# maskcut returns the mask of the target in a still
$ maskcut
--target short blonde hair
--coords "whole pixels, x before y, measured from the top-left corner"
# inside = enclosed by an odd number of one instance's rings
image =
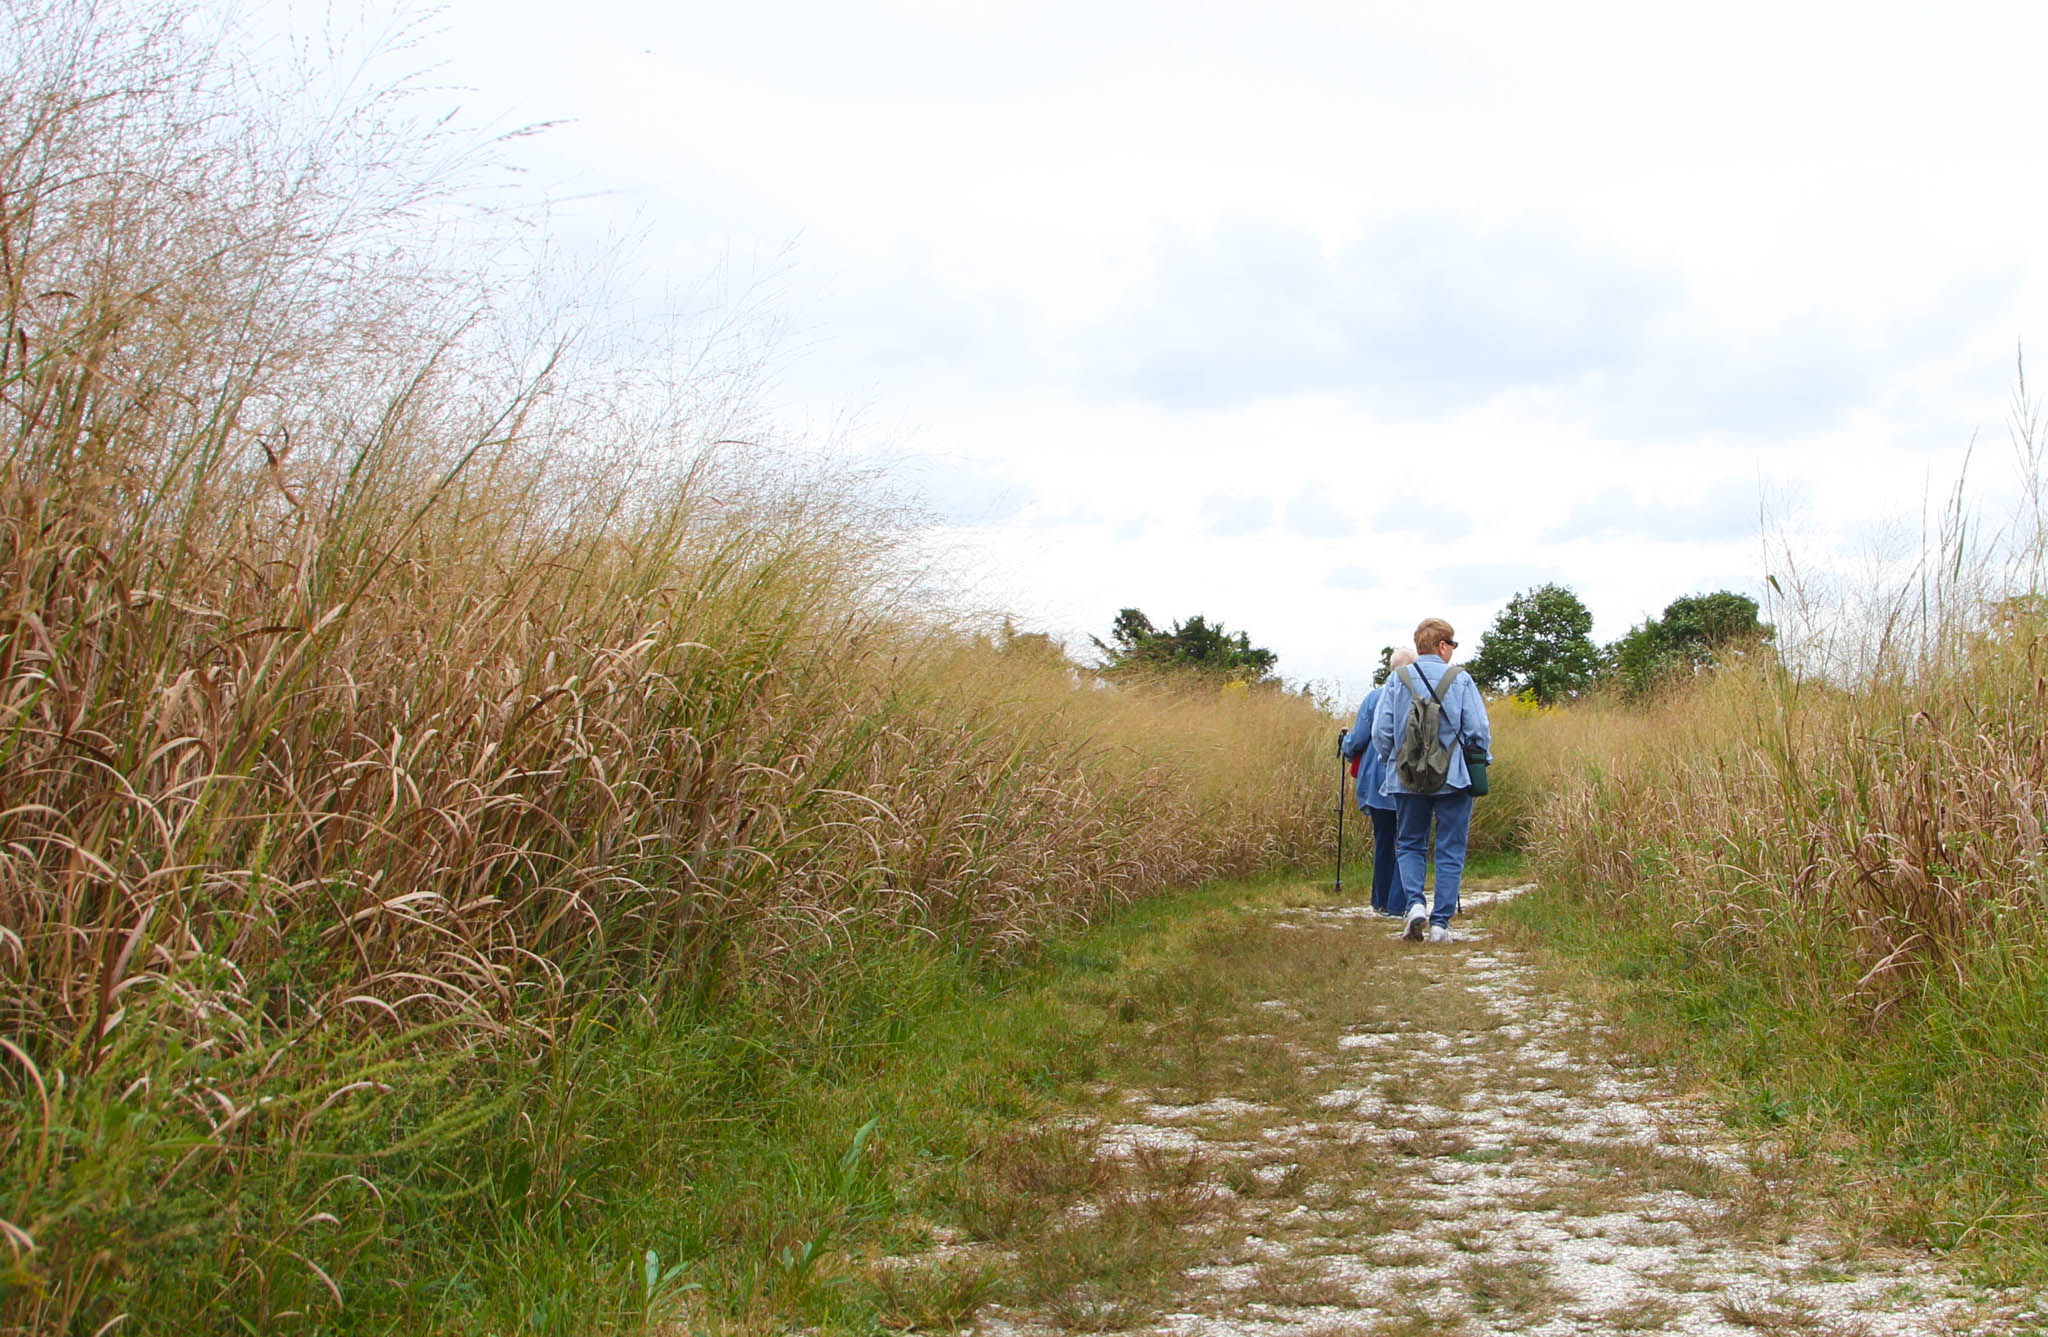
[[[1455,640],[1454,630],[1448,622],[1437,618],[1427,618],[1419,624],[1414,634],[1414,642],[1418,655],[1435,653],[1442,642]]]

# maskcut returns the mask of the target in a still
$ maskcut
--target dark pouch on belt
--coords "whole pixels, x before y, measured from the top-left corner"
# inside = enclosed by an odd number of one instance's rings
[[[1470,792],[1475,796],[1483,796],[1489,793],[1487,750],[1473,745],[1468,745],[1465,749],[1465,757],[1470,778]]]

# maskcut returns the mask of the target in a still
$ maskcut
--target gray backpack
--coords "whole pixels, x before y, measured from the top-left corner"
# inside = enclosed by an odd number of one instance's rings
[[[1404,730],[1394,757],[1396,776],[1406,789],[1416,794],[1435,794],[1447,781],[1451,763],[1451,751],[1440,739],[1442,693],[1463,670],[1462,666],[1449,667],[1433,688],[1425,677],[1405,666],[1398,670],[1404,685],[1411,694],[1411,702]]]

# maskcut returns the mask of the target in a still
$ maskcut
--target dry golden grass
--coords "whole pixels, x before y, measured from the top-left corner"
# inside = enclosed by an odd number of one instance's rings
[[[377,1104],[421,1055],[490,1051],[541,1065],[563,1020],[604,999],[631,1009],[765,991],[801,1032],[864,941],[943,941],[967,953],[1026,955],[1045,932],[1157,889],[1321,854],[1330,722],[1308,700],[1281,692],[1097,685],[1057,659],[946,629],[908,598],[907,521],[867,486],[767,443],[747,395],[748,352],[676,348],[629,375],[558,335],[527,343],[496,311],[523,300],[439,263],[430,231],[445,147],[382,96],[300,132],[299,108],[246,103],[249,71],[193,40],[177,6],[83,7],[10,5],[0,29],[0,615],[0,1039],[10,1107],[0,1225],[12,1263],[0,1323],[94,1326],[116,1314],[107,1277],[149,1273],[151,1252],[110,1204],[176,1200],[223,1270],[204,1281],[257,1325],[290,1306],[339,1303],[329,1272],[375,1240],[374,1219],[337,1251],[312,1242],[332,1213],[298,1152]],[[399,1150],[475,1127],[482,1105],[440,1121],[392,1110]],[[303,1171],[305,1201],[250,1212],[246,1176]],[[549,1175],[545,1129],[534,1129],[536,1183]],[[343,1175],[372,1185],[385,1158]]]
[[[2017,1279],[2037,1275],[2048,1241],[2039,1117],[2048,898],[2048,590],[2048,443],[2022,383],[2013,422],[2022,506],[2002,529],[1968,516],[1957,492],[1912,567],[1860,594],[1823,596],[1786,553],[1773,553],[1783,654],[1752,653],[1635,705],[1598,699],[1532,720],[1519,741],[1547,795],[1528,845],[1547,893],[1513,912],[1523,925],[1569,950],[1650,1019],[1641,1043],[1668,1061],[1700,1060],[1742,1117],[1777,1130],[1804,1159],[1801,1175],[1850,1159],[1860,1216],[1844,1232],[1978,1249]],[[1761,1202],[1742,1210],[1762,1230],[1772,1214]]]
[[[1915,990],[1930,970],[1957,975],[1960,962],[1994,939],[2038,931],[2048,853],[2048,760],[2038,723],[2048,713],[2048,619],[2017,613],[1991,633],[1954,635],[1951,654],[1909,675],[1890,675],[1847,687],[1801,678],[1768,662],[1753,662],[1674,689],[1645,709],[1593,702],[1550,724],[1541,740],[1555,780],[1533,851],[1548,877],[1586,893],[1623,902],[1651,883],[1697,942],[1733,955],[1779,940],[1809,949],[1841,1005],[1874,1022]]]

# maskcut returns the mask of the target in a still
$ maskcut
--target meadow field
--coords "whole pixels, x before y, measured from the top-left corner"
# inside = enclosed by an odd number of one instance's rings
[[[1325,855],[1331,722],[1295,693],[1097,684],[1032,637],[1008,638],[927,597],[911,518],[868,479],[773,438],[752,406],[750,353],[716,340],[598,350],[433,232],[455,147],[408,120],[402,93],[372,93],[321,118],[264,92],[175,8],[94,9],[11,9],[0,167],[0,394],[7,434],[0,516],[0,828],[0,1048],[5,1057],[0,1328],[28,1331],[420,1330],[474,1309],[478,1271],[531,1271],[550,1238],[593,1286],[642,1264],[604,1225],[641,1181],[622,1167],[685,1163],[767,1105],[784,1070],[837,1063],[885,1030],[926,978],[1030,962],[1048,935],[1157,890]],[[760,1227],[732,1200],[704,1247]],[[596,1070],[647,1082],[623,1113]]]
[[[478,239],[505,222],[462,204],[465,164],[489,150],[411,120],[403,88],[309,109],[205,43],[176,6],[9,8],[0,157],[0,1332],[666,1332],[678,1298],[736,1328],[812,1318],[820,1260],[889,1213],[929,1167],[968,1158],[1042,1089],[1089,1072],[1090,1057],[962,1031],[906,1060],[906,1037],[1050,969],[1089,969],[1071,935],[1133,903],[1216,880],[1329,869],[1339,714],[1307,692],[1194,679],[1103,683],[1044,642],[950,602],[888,481],[779,436],[758,405],[763,356],[741,328],[622,345]],[[1676,685],[1650,703],[1496,704],[1496,793],[1479,809],[1477,850],[1528,853],[1546,889],[1513,912],[1726,1082],[1746,1118],[1871,1158],[1874,1208],[1898,1234],[2037,1266],[2048,1212],[2044,1073],[2048,647],[2037,565],[2015,585],[1954,581],[1911,639],[1825,672],[1765,655]]]

